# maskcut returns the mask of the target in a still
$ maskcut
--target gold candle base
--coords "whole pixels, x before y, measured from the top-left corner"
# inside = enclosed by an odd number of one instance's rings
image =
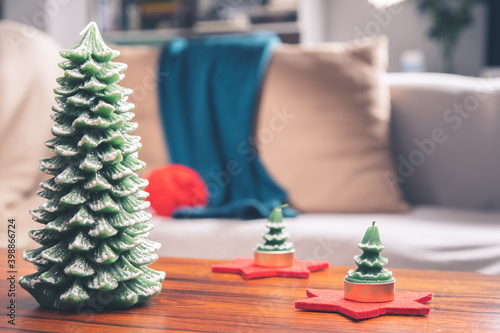
[[[395,281],[390,283],[361,284],[353,283],[348,282],[344,280],[344,298],[352,301],[361,302],[386,302],[394,300],[395,288]]]
[[[288,251],[260,251],[254,250],[254,263],[256,266],[265,267],[280,268],[289,267],[293,266],[294,260],[294,255],[295,249]]]

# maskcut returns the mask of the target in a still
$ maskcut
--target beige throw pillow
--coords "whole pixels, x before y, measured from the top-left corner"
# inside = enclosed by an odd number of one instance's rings
[[[307,49],[294,45],[281,45],[273,54],[264,83],[255,135],[260,156],[269,173],[289,194],[290,203],[301,212],[337,212],[350,213],[373,212],[397,212],[409,210],[399,188],[393,189],[384,176],[388,172],[394,172],[394,162],[390,151],[389,132],[390,106],[389,86],[385,81],[387,61],[387,37],[368,38],[362,42],[340,43],[330,43]]]
[[[119,84],[134,91],[130,96],[128,101],[134,103],[135,107],[134,111],[135,115],[133,122],[137,122],[139,126],[132,134],[137,135],[141,137],[142,148],[139,152],[139,160],[146,162],[146,168],[138,172],[139,176],[145,178],[153,168],[164,166],[168,163],[168,151],[162,125],[157,88],[159,81],[164,77],[158,74],[158,60],[160,52],[159,48],[141,45],[127,46],[120,46],[114,45],[111,47],[118,50],[122,53],[115,61],[127,64],[127,69],[124,73],[125,77]]]

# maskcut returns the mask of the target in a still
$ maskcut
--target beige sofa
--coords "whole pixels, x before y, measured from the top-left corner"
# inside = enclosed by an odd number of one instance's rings
[[[390,259],[388,267],[473,271],[500,274],[500,177],[496,174],[500,168],[500,116],[500,81],[440,74],[386,74],[386,39],[381,37],[369,41],[326,45],[310,50],[284,45],[276,50],[266,75],[258,113],[255,135],[260,156],[270,173],[289,193],[291,203],[303,213],[296,218],[288,220],[288,228],[299,258],[328,260],[335,265],[353,265],[353,256],[361,251],[356,247],[368,225],[376,219],[385,248],[383,254]],[[34,195],[43,175],[38,169],[38,159],[50,153],[43,146],[43,141],[50,137],[50,116],[56,77],[62,73],[56,67],[58,46],[42,33],[25,40],[18,25],[1,23],[2,36],[20,36],[24,49],[0,48],[0,67],[9,69],[0,81],[1,133],[0,213],[3,221],[12,216],[17,219],[19,248],[34,246],[27,237],[27,230],[41,227],[29,219],[28,210],[36,207],[43,201]],[[231,259],[236,256],[249,256],[265,229],[264,220],[244,221],[223,219],[177,220],[155,216],[152,221],[156,228],[149,237],[164,244],[158,253],[165,256]],[[141,174],[144,178],[152,168],[168,163],[168,153],[160,123],[156,87],[158,80],[166,79],[166,73],[157,73],[158,49],[141,46],[119,47],[123,54],[117,59],[130,65],[121,84],[136,91],[130,98],[136,105],[137,134],[142,137],[143,148],[138,156],[149,165]],[[295,115],[298,120],[271,132],[273,139],[262,139],[279,111]]]
[[[411,207],[411,211],[390,213],[330,213],[308,212],[288,221],[288,228],[299,258],[328,260],[334,265],[353,266],[353,256],[360,253],[357,245],[370,221],[377,221],[385,248],[383,255],[389,258],[388,267],[419,269],[470,271],[500,274],[500,213],[499,206],[500,192],[500,146],[500,80],[462,77],[444,74],[411,74],[389,73],[386,77],[390,86],[392,107],[391,135],[398,180]],[[154,216],[155,229],[150,238],[163,242],[160,254],[178,257],[198,257],[230,260],[235,256],[251,256],[253,248],[266,230],[263,220],[246,221],[214,219],[194,220],[175,220]]]

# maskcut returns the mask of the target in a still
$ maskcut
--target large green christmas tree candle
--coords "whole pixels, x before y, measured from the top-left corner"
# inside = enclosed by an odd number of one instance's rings
[[[368,301],[378,302],[392,300],[394,297],[394,284],[395,280],[392,276],[392,272],[383,267],[388,263],[388,259],[381,256],[380,253],[384,248],[381,242],[378,229],[373,222],[371,227],[368,228],[361,242],[357,246],[364,252],[360,255],[356,255],[354,259],[358,268],[349,270],[348,275],[344,278],[345,298],[358,301]]]
[[[97,302],[103,308],[126,308],[145,301],[159,294],[165,274],[146,267],[159,258],[154,252],[160,245],[146,238],[153,225],[145,224],[152,216],[143,209],[148,208],[149,202],[143,200],[149,195],[141,190],[147,186],[147,181],[139,178],[136,173],[146,165],[138,159],[138,151],[141,147],[139,137],[130,135],[138,125],[131,122],[134,105],[126,101],[132,91],[116,84],[124,77],[125,64],[110,61],[118,56],[119,52],[109,48],[103,41],[96,24],[92,21],[84,30],[82,40],[75,47],[59,52],[64,59],[59,65],[65,72],[57,81],[61,87],[53,89],[57,95],[52,117],[55,123],[52,127],[53,138],[45,143],[52,150],[53,156],[41,159],[41,169],[53,177],[41,183],[42,190],[37,193],[48,200],[31,212],[34,220],[44,225],[44,229],[31,231],[29,236],[42,246],[38,249],[26,250],[23,255],[24,259],[34,264],[38,272],[33,274],[20,277],[20,285],[25,289],[43,306],[60,309],[77,309],[87,302]]]
[[[283,219],[282,208],[289,206],[286,204],[274,208],[269,217],[266,226],[269,230],[263,235],[264,243],[259,243],[254,251],[255,264],[259,266],[274,267],[285,267],[292,266],[294,258],[293,254],[295,250],[292,243],[288,241],[289,237],[289,233],[285,231],[286,225]]]

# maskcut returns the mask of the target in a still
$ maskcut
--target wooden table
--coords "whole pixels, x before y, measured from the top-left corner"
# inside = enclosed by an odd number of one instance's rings
[[[500,276],[449,272],[405,270],[392,269],[397,281],[397,290],[422,291],[435,292],[434,301],[428,304],[432,309],[429,317],[394,316],[389,315],[357,322],[338,314],[300,311],[294,308],[294,301],[306,297],[305,291],[308,287],[320,289],[341,289],[343,279],[348,267],[332,267],[325,271],[313,273],[310,279],[270,278],[245,281],[240,275],[211,273],[210,265],[218,261],[162,258],[151,267],[167,272],[161,295],[144,305],[125,310],[97,312],[89,310],[80,314],[41,308],[30,295],[17,285],[15,298],[16,306],[16,327],[8,324],[7,307],[9,300],[7,296],[9,285],[5,275],[7,264],[6,250],[2,250],[0,254],[3,275],[0,284],[1,293],[0,304],[1,312],[0,331],[43,332],[144,332],[169,330],[206,332],[319,332],[345,331],[350,332],[451,332],[500,332]],[[16,264],[17,276],[34,272],[32,265],[24,262],[19,251]]]

